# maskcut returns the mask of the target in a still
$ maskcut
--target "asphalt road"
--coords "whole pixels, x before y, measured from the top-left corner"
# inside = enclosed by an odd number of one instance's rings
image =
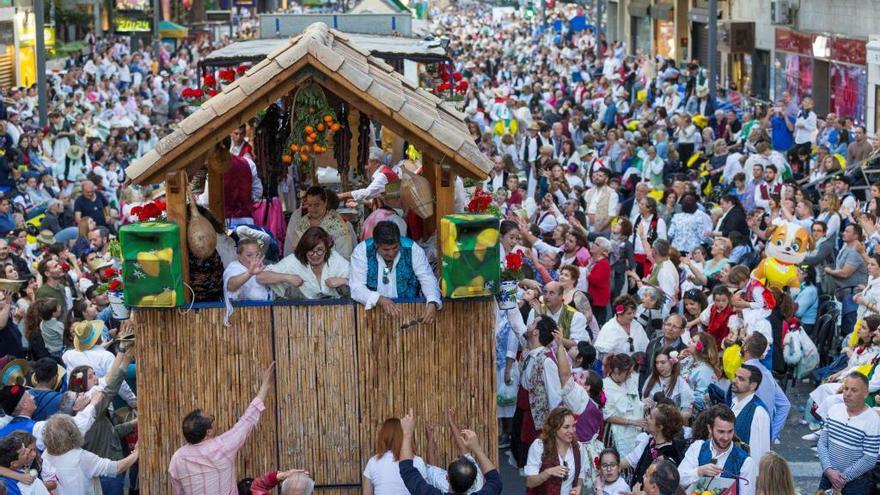
[[[813,387],[808,383],[799,383],[795,389],[789,388],[787,392],[793,406],[786,425],[782,432],[779,444],[773,448],[788,461],[800,493],[815,493],[818,485],[821,468],[815,453],[811,448],[815,444],[804,441],[801,437],[810,432],[807,426],[801,425],[797,422],[804,412],[799,408],[806,403],[806,398]],[[499,454],[504,491],[504,495],[517,494],[524,494],[526,490],[524,479],[519,475],[517,469],[508,464],[508,456],[506,450],[501,450]]]

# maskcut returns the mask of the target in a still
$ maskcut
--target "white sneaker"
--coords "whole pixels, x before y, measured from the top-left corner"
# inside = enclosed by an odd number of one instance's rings
[[[802,436],[802,440],[810,442],[817,442],[819,438],[819,434],[817,432],[813,432]]]

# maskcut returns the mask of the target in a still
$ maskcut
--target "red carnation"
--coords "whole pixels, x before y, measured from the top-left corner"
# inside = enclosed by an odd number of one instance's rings
[[[206,90],[207,95],[211,97],[215,96],[220,93],[216,90],[212,89],[207,89],[207,92]]]
[[[597,470],[600,469],[600,459],[597,455],[593,460],[594,465]]]
[[[197,88],[192,90],[193,98],[198,99],[203,97],[204,96],[204,92],[201,89]]]
[[[448,91],[450,88],[451,87],[449,83],[448,83],[445,82],[439,85],[438,84],[437,90],[442,92],[444,91]]]
[[[458,87],[459,91],[464,92],[468,89],[469,85],[468,81],[466,80],[462,80],[457,84],[457,89]]]
[[[232,69],[224,69],[220,70],[218,74],[221,81],[232,82],[235,78],[235,71]]]
[[[165,211],[166,209],[166,203],[164,199],[160,198],[153,201],[153,202],[160,210],[161,211]]]
[[[132,207],[130,211],[130,215],[136,218],[140,219],[143,213],[143,206],[139,205]]]
[[[216,80],[215,76],[212,74],[208,74],[204,76],[203,81],[206,86],[215,86],[217,81]]]
[[[442,81],[447,82],[451,79],[450,78],[449,74],[445,71],[443,71],[442,73],[441,71],[440,77]]]
[[[509,253],[505,258],[505,262],[508,270],[515,271],[521,269],[523,265],[523,261],[520,255],[516,253]]]
[[[244,75],[247,70],[247,68],[244,64],[237,66],[235,70],[236,72],[239,76]]]
[[[68,271],[70,269],[70,265],[66,262],[62,261],[61,264],[61,266],[64,271]]]
[[[20,386],[16,385],[15,385],[10,389],[10,393],[14,395],[19,393],[20,390]]]
[[[117,271],[110,267],[106,267],[102,272],[102,275],[104,278],[109,279],[115,276]]]
[[[109,289],[112,291],[117,291],[121,289],[122,285],[122,283],[117,279],[113,279],[109,284]]]
[[[456,82],[461,80],[462,78],[462,74],[458,72],[454,72],[453,74],[453,78]]]
[[[142,218],[144,217],[149,218],[156,218],[160,216],[161,210],[153,203],[149,203],[144,205]]]

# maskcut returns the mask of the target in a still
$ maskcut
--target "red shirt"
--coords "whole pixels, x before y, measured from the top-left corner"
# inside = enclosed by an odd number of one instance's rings
[[[610,303],[611,295],[611,269],[610,264],[607,258],[603,258],[596,262],[587,276],[588,286],[588,292],[591,298],[593,306],[604,307]]]

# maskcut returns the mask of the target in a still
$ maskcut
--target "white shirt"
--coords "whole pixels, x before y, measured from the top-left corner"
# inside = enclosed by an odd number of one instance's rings
[[[384,276],[385,261],[377,251],[376,256],[380,273],[377,275],[377,291],[370,290],[367,286],[367,266],[366,241],[358,244],[352,253],[350,267],[349,283],[351,290],[351,298],[364,305],[367,311],[375,307],[381,295],[392,299],[397,298],[396,275],[396,269],[401,257],[399,251],[393,262],[390,271]],[[417,243],[413,242],[411,249],[412,271],[418,279],[421,287],[421,292],[428,303],[433,302],[437,303],[438,307],[442,306],[438,282],[423,250]],[[387,279],[388,283],[383,282]]]
[[[328,287],[326,283],[328,278],[348,278],[349,272],[349,263],[336,250],[331,250],[330,256],[321,271],[321,279],[318,280],[312,268],[306,264],[301,263],[294,254],[290,254],[277,263],[266,267],[266,271],[300,276],[303,282],[298,289],[305,299],[318,299],[327,297],[337,298],[341,296],[337,289]],[[273,284],[271,288],[277,296],[284,295],[286,284]]]
[[[668,312],[677,304],[679,287],[679,274],[671,260],[666,260],[661,263],[658,275],[658,281],[659,287],[667,297],[663,308]]]
[[[272,293],[267,286],[260,284],[257,280],[255,276],[251,277],[235,291],[228,290],[228,285],[231,278],[248,272],[248,270],[239,260],[235,260],[226,267],[223,274],[223,282],[224,292],[227,300],[232,301],[268,301],[272,299]]]
[[[630,322],[630,331],[629,336],[617,321],[616,317],[611,317],[602,327],[594,345],[597,351],[602,354],[623,353],[631,355],[635,352],[643,352],[646,350],[649,340],[643,328],[638,322],[634,321]],[[633,350],[631,350],[628,340],[631,336],[633,340]]]
[[[644,249],[644,247],[638,235],[638,230],[644,227],[646,230],[650,229],[651,219],[644,217],[640,214],[633,223],[633,232],[631,239],[634,249],[634,254],[647,254]],[[667,226],[665,220],[658,214],[656,228],[656,239],[667,239]],[[637,205],[633,205],[634,210],[638,210]],[[639,216],[641,220],[637,226],[635,222],[639,220]]]
[[[732,184],[734,176],[739,173],[744,171],[743,165],[740,161],[743,155],[741,153],[736,152],[728,154],[725,164],[722,174],[722,182],[726,184]]]
[[[549,409],[551,410],[558,406],[562,401],[561,386],[559,379],[558,367],[554,360],[546,356],[548,348],[541,346],[529,351],[524,361],[524,367],[520,376],[521,384],[524,389],[530,391],[531,385],[529,381],[532,370],[539,359],[543,359],[544,369],[544,382],[547,395]]]
[[[103,458],[81,448],[77,448],[69,451],[63,455],[57,456],[46,453],[43,454],[42,479],[49,481],[57,481],[58,485],[55,492],[58,495],[93,495],[101,493],[99,477],[104,476],[117,476],[118,462]]]
[[[582,341],[591,342],[592,340],[587,329],[587,322],[585,317],[580,311],[575,311],[571,321],[569,336],[570,339],[578,342]],[[560,317],[565,308],[564,304],[554,313],[550,312],[548,307],[546,315],[554,321],[558,323]],[[537,316],[535,309],[532,309],[529,315],[527,324],[531,325]]]
[[[750,456],[756,459],[761,459],[764,453],[770,450],[771,431],[769,414],[765,408],[757,407],[754,412],[752,421],[749,441],[750,451]],[[734,395],[732,399],[732,410],[737,417],[743,409],[756,395],[750,394],[741,401]]]
[[[585,198],[587,209],[586,213],[589,215],[594,215],[598,213],[598,207],[600,196],[599,192],[608,187],[610,195],[608,203],[608,208],[607,215],[610,217],[616,216],[619,208],[619,199],[617,193],[608,186],[604,186],[601,188],[595,188],[591,189],[586,193]]]
[[[376,198],[384,194],[385,187],[389,182],[388,178],[382,171],[381,165],[372,175],[371,182],[366,188],[351,191],[352,198],[357,201],[364,201]],[[398,165],[391,167],[395,174],[400,175],[400,166]]]
[[[699,466],[699,453],[705,440],[699,440],[690,445],[686,453],[678,468],[680,477],[680,486],[684,487],[688,487],[692,485],[700,479],[697,473]],[[754,495],[755,491],[756,469],[755,462],[751,456],[744,461],[739,474],[749,482],[739,483],[740,495]],[[710,448],[718,466],[724,466],[732,449],[732,444],[725,452],[718,453],[713,442]]]
[[[524,474],[527,476],[535,476],[540,474],[544,449],[542,439],[536,439],[529,448],[526,464],[524,468]],[[564,457],[559,457],[559,464],[568,466],[568,473],[566,479],[562,481],[560,495],[569,495],[576,484],[574,464],[575,460],[573,450],[569,448]],[[592,462],[588,457],[582,445],[578,441],[578,448],[580,449],[581,467],[579,471],[579,479],[582,484],[586,477],[586,471],[583,466],[585,462]]]
[[[80,366],[89,366],[94,372],[99,379],[105,378],[109,372],[115,359],[115,355],[98,344],[94,347],[85,351],[81,351],[74,349],[70,349],[64,352],[62,356],[62,360],[67,371],[67,377],[69,381],[72,370]],[[137,407],[136,397],[127,382],[123,381],[119,389],[119,396],[128,403],[131,407]]]
[[[816,113],[810,110],[805,118],[802,112],[799,114],[795,122],[794,135],[794,142],[797,144],[814,143],[818,134],[817,127],[817,118]]]
[[[400,475],[399,468],[399,461],[395,461],[391,451],[387,451],[380,457],[374,456],[370,458],[363,472],[363,476],[370,481],[373,487],[373,491],[374,495],[410,495]],[[413,458],[413,465],[418,472],[425,478],[427,474],[426,465],[420,457],[417,456]]]
[[[85,435],[94,424],[96,413],[94,405],[90,404],[74,416],[73,420],[80,432]],[[44,435],[46,421],[40,421],[35,423],[31,434],[36,438],[36,446],[41,452],[45,450]]]

